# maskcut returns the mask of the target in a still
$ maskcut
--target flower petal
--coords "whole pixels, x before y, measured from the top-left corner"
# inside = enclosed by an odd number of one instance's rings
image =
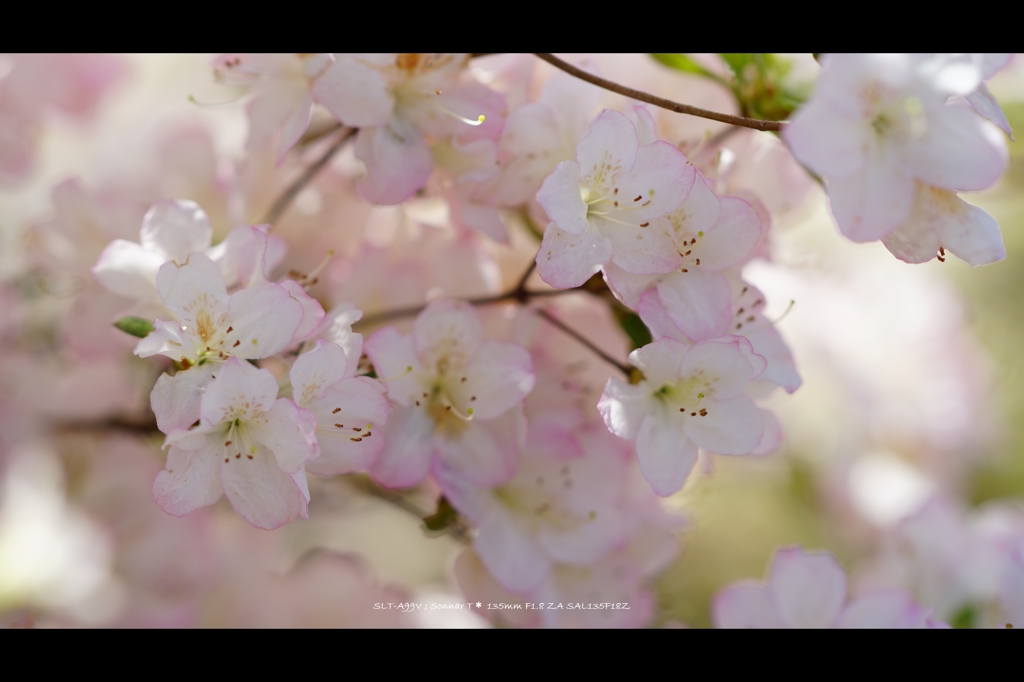
[[[460,370],[465,377],[465,381],[452,379],[448,386],[448,393],[455,407],[477,419],[490,419],[502,414],[522,401],[533,388],[535,377],[532,360],[528,351],[518,344],[489,340],[481,343],[479,349],[471,361]]]
[[[111,293],[136,300],[146,300],[157,299],[156,274],[160,267],[167,259],[133,242],[117,239],[110,243],[102,252],[92,271],[98,282]]]
[[[536,260],[538,273],[543,281],[555,288],[564,289],[580,286],[612,258],[612,243],[595,228],[589,226],[586,230],[577,235],[570,234],[551,224],[545,232]]]
[[[680,424],[674,424],[667,420],[648,415],[643,422],[637,436],[636,447],[639,464],[644,477],[651,485],[654,492],[661,496],[671,495],[682,488],[697,459],[697,446],[687,438]]]
[[[536,200],[544,209],[551,221],[563,231],[572,234],[581,234],[587,227],[587,216],[588,208],[581,196],[580,166],[574,161],[562,161],[556,166],[554,171],[546,178],[536,196]]]
[[[412,486],[422,481],[428,474],[432,454],[434,450],[433,437],[435,422],[423,409],[405,408],[400,407],[393,411],[383,432],[386,442],[370,469],[370,474],[373,479],[390,488],[399,488]]]
[[[510,515],[499,507],[490,513],[480,525],[477,537],[474,542],[474,547],[483,562],[502,586],[514,592],[528,591],[536,587],[544,580],[550,570],[551,562],[539,545],[535,538]]]
[[[174,376],[163,374],[159,377],[150,395],[150,402],[157,421],[158,428],[165,433],[180,429],[187,429],[200,418],[201,400],[204,388],[211,381],[219,366],[215,363],[207,363],[200,366],[194,366],[187,370],[178,371]]]
[[[307,517],[308,504],[303,490],[290,476],[279,468],[274,454],[261,445],[251,459],[243,452],[241,457],[230,457],[227,462],[220,460],[221,478],[225,493],[236,512],[252,525],[267,530],[275,529],[299,517]]]
[[[211,448],[206,447],[195,450],[187,450],[172,446],[169,450],[165,470],[160,472],[156,477],[153,488],[154,499],[163,511],[173,516],[185,516],[200,507],[211,505],[217,501],[223,493],[220,476],[219,454]]]
[[[835,624],[846,598],[846,575],[842,568],[830,553],[807,553],[797,546],[778,550],[772,562],[768,584],[768,589],[783,624],[795,628],[828,628]]]
[[[356,138],[355,155],[367,165],[367,176],[358,186],[360,194],[369,202],[381,205],[396,205],[408,199],[425,185],[433,167],[433,158],[428,147],[417,132],[398,119],[393,119],[389,124],[377,127],[362,128]]]
[[[293,400],[279,399],[273,403],[273,407],[265,414],[265,421],[257,422],[247,427],[253,433],[253,439],[259,441],[275,455],[279,469],[293,475],[300,471],[305,463],[318,457],[320,453],[315,433],[316,429],[316,419],[314,413],[300,407]]]
[[[238,358],[231,357],[216,370],[216,377],[211,380],[202,393],[201,416],[204,424],[210,426],[237,419],[245,422],[251,420],[256,414],[270,412],[277,398],[278,388],[277,380],[268,370],[257,368]]]
[[[329,387],[317,401],[309,407],[317,415],[318,431],[317,438],[322,456],[306,465],[306,470],[312,474],[330,476],[367,470],[385,445],[385,429],[391,410],[388,400],[373,381],[364,377],[349,377]],[[353,433],[353,427],[359,427],[364,431]]]
[[[726,400],[708,400],[703,404],[707,415],[687,418],[685,422],[685,435],[704,450],[724,455],[742,455],[752,453],[761,442],[764,427],[759,408],[745,395],[741,394]]]
[[[728,279],[721,273],[690,268],[688,273],[674,272],[664,277],[657,285],[658,300],[664,307],[669,317],[688,339],[695,342],[721,337],[728,333],[732,320],[731,289]],[[648,300],[647,306],[653,305],[653,301]]]
[[[140,244],[144,249],[164,256],[163,261],[171,260],[183,264],[191,253],[203,251],[210,247],[213,230],[207,215],[194,201],[181,200],[158,202],[151,207],[144,216],[140,236]]]
[[[765,585],[751,582],[741,582],[729,586],[716,595],[712,603],[713,620],[716,627],[726,629],[776,629],[780,627],[780,622],[768,591]]]
[[[285,287],[274,283],[266,283],[237,291],[229,298],[229,324],[234,327],[233,333],[227,336],[226,346],[231,347],[230,340],[240,341],[239,346],[230,350],[235,356],[248,359],[266,358],[276,354],[292,343],[304,316],[303,306],[293,298]]]

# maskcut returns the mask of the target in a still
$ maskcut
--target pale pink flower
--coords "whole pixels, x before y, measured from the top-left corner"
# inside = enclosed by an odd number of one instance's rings
[[[500,134],[505,112],[504,97],[475,82],[458,82],[468,63],[469,55],[447,54],[335,54],[336,61],[316,82],[313,93],[319,102],[346,124],[360,128],[355,147],[356,156],[367,164],[367,175],[359,190],[367,200],[379,204],[397,204],[407,199],[425,185],[433,167],[430,143],[436,139],[454,138],[461,142],[483,139],[496,139]]]
[[[689,347],[671,338],[663,338],[630,353],[630,362],[642,371],[645,378],[637,384],[629,384],[617,378],[609,378],[598,407],[610,431],[622,438],[636,441],[636,450],[642,472],[657,494],[665,496],[681,489],[697,459],[698,448],[724,455],[740,455],[754,453],[762,440],[765,419],[762,412],[744,392],[766,367],[766,359],[754,353],[749,341],[743,337],[730,336]]]
[[[520,593],[535,588],[546,579],[555,564],[560,563],[583,567],[592,565],[622,539],[624,527],[619,504],[623,495],[627,461],[620,444],[601,427],[597,425],[573,436],[547,439],[545,443],[526,448],[518,461],[515,476],[494,487],[480,486],[457,471],[442,464],[434,470],[442,489],[455,508],[479,529],[473,545],[490,572],[507,589]]]
[[[636,275],[612,263],[605,266],[605,276],[610,286],[625,304],[639,311],[643,300],[647,306],[660,305],[689,341],[693,342],[720,337],[733,332],[735,310],[729,274],[751,258],[762,237],[761,220],[749,203],[736,197],[716,197],[700,175],[683,205],[668,215],[675,237],[675,249],[682,263],[672,272],[656,275]]]
[[[693,289],[683,290],[694,295],[688,299],[678,296],[670,290],[663,298],[661,286],[647,291],[641,296],[637,309],[641,319],[651,332],[654,339],[669,337],[686,344],[731,335],[746,337],[755,352],[767,361],[767,366],[757,379],[757,383],[767,383],[783,387],[790,394],[800,387],[802,380],[796,368],[792,352],[772,321],[764,317],[765,297],[758,289],[735,277],[726,278],[728,295],[725,316],[721,316],[708,300],[699,297]]]
[[[352,357],[342,347],[319,339],[312,350],[299,356],[290,371],[293,397],[297,404],[313,413],[316,418],[316,435],[322,454],[320,458],[306,467],[310,473],[321,475],[334,475],[365,471],[385,444],[380,432],[387,421],[391,408],[380,383],[372,379],[354,376],[359,356],[358,350]]]
[[[154,498],[164,511],[174,516],[185,516],[197,508],[213,504],[225,493],[236,511],[251,524],[259,528],[274,529],[300,516],[306,519],[309,497],[304,464],[320,455],[315,434],[315,416],[288,399],[277,399],[277,381],[269,371],[258,369],[238,358],[230,358],[217,369],[219,376],[213,377],[202,394],[199,426],[171,431],[164,443],[170,447],[165,471],[159,473],[154,483]]]
[[[833,214],[843,234],[857,242],[880,240],[911,218],[918,183],[950,191],[981,190],[993,184],[1004,171],[1008,160],[1005,140],[996,128],[970,108],[946,100],[952,95],[966,95],[977,88],[982,74],[978,64],[944,55],[832,55],[826,57],[815,95],[795,116],[783,135],[797,159],[825,179]],[[985,233],[976,239],[992,241]]]
[[[807,552],[798,547],[779,549],[774,556],[766,583],[744,581],[731,585],[717,594],[713,602],[713,617],[717,628],[941,628],[949,626],[931,619],[931,610],[920,607],[904,592],[897,590],[884,590],[867,593],[847,604],[847,581],[845,572],[831,554]]]
[[[214,73],[217,80],[226,84],[246,87],[255,92],[248,106],[250,127],[247,145],[250,149],[261,146],[276,133],[280,133],[277,145],[277,157],[282,158],[298,141],[308,126],[314,105],[313,88],[315,80],[333,63],[333,57],[326,53],[305,54],[229,54],[218,57],[214,63]]]
[[[141,357],[162,354],[180,363],[183,369],[173,376],[162,375],[154,387],[151,399],[158,424],[165,433],[190,426],[199,416],[200,393],[224,361],[231,357],[257,359],[270,357],[303,337],[297,335],[305,323],[304,304],[295,298],[296,293],[282,285],[268,282],[237,291],[229,296],[224,280],[213,261],[201,253],[193,252],[181,266],[172,260],[161,266],[157,278],[157,285],[163,304],[178,318],[173,321],[156,321],[154,330],[136,346],[135,353]]]
[[[537,258],[538,273],[544,281],[557,288],[577,287],[609,261],[636,275],[668,272],[681,265],[681,257],[675,249],[671,223],[661,218],[682,204],[693,186],[696,173],[679,150],[666,142],[654,142],[640,147],[635,125],[618,112],[606,110],[595,119],[577,147],[577,161],[562,161],[544,182],[536,197],[552,221],[547,229]]]
[[[1011,127],[999,103],[989,90],[986,84],[994,75],[1008,65],[1012,55],[1008,53],[986,53],[971,56],[980,61],[981,75],[981,82],[974,91],[965,95],[966,100],[983,116],[997,125],[1013,140],[1014,139]]]
[[[444,461],[480,485],[493,485],[507,479],[513,470],[516,451],[523,438],[520,403],[533,386],[535,377],[529,352],[517,344],[482,339],[482,324],[472,305],[448,299],[433,302],[417,317],[412,336],[402,336],[393,326],[378,330],[366,341],[366,350],[380,379],[387,385],[389,397],[396,405],[384,433],[387,443],[369,473],[389,488],[415,485],[426,476],[432,460]]]

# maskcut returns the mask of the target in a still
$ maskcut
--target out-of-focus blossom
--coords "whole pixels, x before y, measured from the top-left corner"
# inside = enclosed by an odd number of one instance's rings
[[[742,582],[729,586],[715,597],[713,609],[716,626],[723,628],[940,628],[949,626],[931,619],[931,612],[915,604],[908,595],[897,590],[880,591],[864,594],[847,604],[846,573],[830,553],[807,553],[799,547],[779,549],[773,558],[766,583]]]
[[[923,254],[911,256],[904,240],[935,232],[929,242],[914,248],[922,250],[936,240],[940,248],[947,247],[976,266],[1003,257],[1000,239],[997,248],[992,248],[994,223],[983,211],[953,210],[958,216],[947,222],[936,220],[958,206],[942,199],[956,191],[977,190],[991,186],[1007,167],[1006,141],[996,128],[970,108],[946,101],[952,95],[965,95],[977,89],[982,74],[979,64],[942,55],[900,55],[828,55],[814,97],[796,113],[783,135],[797,159],[825,179],[833,214],[843,234],[857,242],[884,239],[901,227],[904,239],[888,247],[901,259],[920,262]],[[921,191],[921,186],[936,188],[937,192]],[[907,228],[907,221],[921,223]]]

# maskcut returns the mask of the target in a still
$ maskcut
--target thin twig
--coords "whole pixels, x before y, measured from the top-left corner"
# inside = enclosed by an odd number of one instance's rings
[[[632,368],[620,362],[606,353],[580,334],[565,324],[543,309],[536,309],[535,312],[556,327],[586,347],[605,361],[618,369],[628,378],[630,377]]]
[[[359,491],[387,502],[425,522],[427,518],[431,516],[432,512],[422,507],[403,493],[383,487],[366,477],[361,476],[348,478],[348,482]],[[436,532],[447,534],[462,543],[467,544],[471,542],[468,528],[461,521],[457,521]]]
[[[786,123],[779,121],[768,121],[712,111],[676,102],[625,86],[589,73],[548,53],[534,53],[537,57],[578,78],[613,92],[675,112],[713,120],[733,125],[764,131],[781,131]]]
[[[282,194],[274,203],[265,215],[263,223],[274,225],[294,199],[344,145],[356,132],[357,128],[345,128],[336,142],[316,161],[305,170]]]

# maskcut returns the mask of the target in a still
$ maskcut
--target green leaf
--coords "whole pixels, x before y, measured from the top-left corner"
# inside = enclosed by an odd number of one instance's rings
[[[686,55],[679,53],[652,53],[651,56],[660,63],[671,68],[687,73],[699,75],[716,81],[724,84],[723,79]]]
[[[971,629],[976,626],[978,615],[976,608],[972,604],[967,604],[961,608],[951,617],[949,622],[952,627],[956,629]]]
[[[745,67],[754,61],[754,55],[751,53],[719,53],[719,55],[726,63],[733,72],[738,78],[742,78]]]
[[[636,313],[626,312],[619,315],[619,323],[622,328],[630,339],[635,349],[652,343],[652,334]]]
[[[451,506],[446,497],[442,496],[438,501],[437,509],[433,514],[424,518],[423,521],[428,530],[437,532],[443,530],[456,521],[458,517],[457,511]]]
[[[122,331],[139,338],[145,338],[154,328],[153,324],[147,320],[133,316],[125,316],[114,323],[114,326]]]

